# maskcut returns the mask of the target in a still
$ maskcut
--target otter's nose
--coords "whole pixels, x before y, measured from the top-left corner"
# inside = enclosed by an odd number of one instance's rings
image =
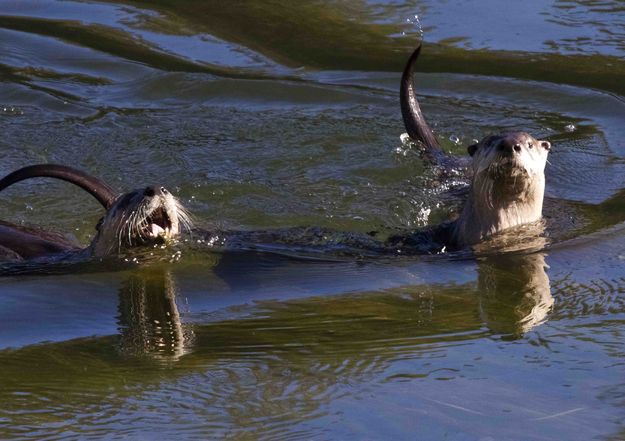
[[[504,139],[499,143],[498,147],[499,151],[503,152],[504,153],[511,154],[520,153],[522,149],[521,144],[515,140],[508,139]]]
[[[152,197],[156,195],[163,196],[161,195],[166,195],[170,192],[164,187],[150,186],[145,188],[144,192],[144,196],[148,197]]]

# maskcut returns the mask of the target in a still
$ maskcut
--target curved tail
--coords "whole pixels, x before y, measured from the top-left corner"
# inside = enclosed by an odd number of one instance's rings
[[[102,204],[105,209],[109,208],[115,200],[117,196],[116,192],[110,187],[102,181],[79,170],[66,166],[54,164],[38,164],[24,167],[9,174],[0,180],[0,191],[17,182],[36,177],[48,177],[60,179],[74,184],[85,190],[93,196]]]
[[[403,120],[408,135],[414,140],[422,142],[430,152],[441,152],[441,148],[439,143],[425,119],[422,113],[416,97],[414,84],[413,82],[414,66],[421,50],[421,43],[410,57],[404,69],[401,80],[400,89],[400,101]]]

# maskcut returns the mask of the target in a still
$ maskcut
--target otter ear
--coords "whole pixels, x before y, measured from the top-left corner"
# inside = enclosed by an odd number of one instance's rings
[[[478,144],[472,144],[467,147],[467,150],[470,156],[473,156],[477,150],[478,148]]]
[[[541,148],[542,146],[545,150],[549,150],[551,149],[551,145],[550,142],[546,141],[539,141]]]

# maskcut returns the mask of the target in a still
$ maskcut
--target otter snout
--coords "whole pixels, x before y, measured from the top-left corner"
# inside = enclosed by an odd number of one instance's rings
[[[519,137],[515,136],[507,136],[502,138],[497,146],[497,150],[502,153],[510,156],[521,153],[523,148],[522,141]]]

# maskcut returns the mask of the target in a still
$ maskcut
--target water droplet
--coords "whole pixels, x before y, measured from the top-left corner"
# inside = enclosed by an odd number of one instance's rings
[[[25,204],[25,208],[28,210],[32,211],[34,210],[32,205],[28,204]]]
[[[449,138],[449,140],[455,144],[459,144],[460,143],[460,139],[456,136],[455,135],[451,135]]]
[[[418,15],[413,15],[415,16],[406,19],[407,22],[415,26],[420,37],[422,40],[424,32]]]
[[[404,149],[400,147],[398,147],[395,149],[395,153],[398,155],[404,156],[404,157],[408,155],[408,149]]]
[[[576,130],[576,126],[573,124],[569,124],[564,127],[564,128],[566,132],[574,132]]]
[[[9,115],[22,115],[25,113],[24,112],[20,110],[21,109],[11,106],[9,107],[3,106],[0,110],[3,113]]]

